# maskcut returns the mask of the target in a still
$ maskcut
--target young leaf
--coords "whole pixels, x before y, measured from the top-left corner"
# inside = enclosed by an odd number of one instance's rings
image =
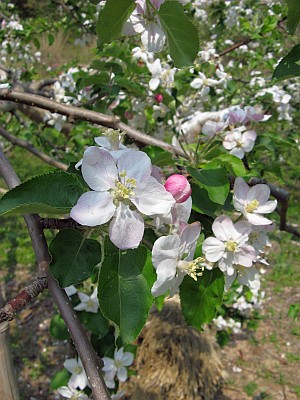
[[[131,342],[136,338],[146,321],[149,310],[153,302],[153,298],[151,294],[150,290],[155,280],[155,277],[151,261],[151,253],[143,246],[132,250],[122,251],[117,248],[107,239],[105,246],[105,258],[100,271],[98,293],[100,307],[105,317],[115,323],[118,327],[120,336],[124,344]]]
[[[57,279],[61,287],[65,287],[79,283],[90,277],[93,271],[94,266],[101,261],[101,247],[98,241],[84,238],[81,233],[73,229],[64,229],[59,232],[50,244],[49,249],[52,259],[50,266],[51,272],[55,279]]]
[[[199,277],[197,282],[187,276],[184,279],[180,287],[180,297],[183,314],[187,324],[201,330],[203,324],[211,322],[215,316],[217,307],[221,306],[222,304],[224,288],[224,274],[217,268],[210,270],[205,270],[203,276]]]
[[[288,2],[288,14],[287,25],[289,33],[292,35],[294,34],[297,27],[300,21],[300,5],[299,0],[287,0]]]
[[[69,333],[63,319],[62,318],[60,314],[55,314],[52,318],[50,324],[50,332],[53,337],[60,340],[68,340],[70,337]]]
[[[276,79],[278,81],[298,76],[300,76],[300,44],[298,44],[281,60],[275,69],[274,73],[273,74],[272,79]]]
[[[64,214],[69,212],[76,203],[81,194],[85,191],[76,175],[60,171],[34,177],[11,190],[4,195],[0,200],[0,214],[40,213],[57,214]]]
[[[233,155],[229,154],[223,154],[218,157],[214,158],[214,159],[210,164],[210,165],[223,166],[225,167],[229,174],[233,175],[234,176],[245,176],[247,173],[243,161],[237,157]]]
[[[199,38],[197,29],[185,14],[182,5],[177,1],[167,1],[161,5],[158,14],[163,29],[167,37],[171,56],[174,62],[174,65],[179,68],[192,65],[195,58],[199,50]]]
[[[221,205],[225,203],[227,197],[230,189],[230,187],[226,171],[223,167],[216,167],[212,165],[208,164],[205,168],[199,171],[191,167],[188,167],[188,171],[193,178],[195,183],[207,190],[209,198],[214,202]]]
[[[118,37],[121,33],[124,25],[127,20],[132,13],[136,5],[134,0],[107,0],[103,9],[100,11],[98,20],[96,25],[96,29],[98,36],[98,46],[102,47],[104,43],[110,43],[114,39]]]

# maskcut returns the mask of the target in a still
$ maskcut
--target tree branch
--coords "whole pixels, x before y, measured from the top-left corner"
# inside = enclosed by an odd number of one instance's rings
[[[0,128],[0,134],[6,139],[13,144],[21,147],[24,148],[45,162],[51,165],[64,171],[66,171],[68,167],[67,165],[61,162],[55,160],[34,147],[31,142],[21,139],[20,139],[15,136],[11,134],[1,127]]]
[[[80,109],[74,106],[67,105],[36,95],[8,89],[0,89],[0,99],[8,101],[19,102],[27,105],[44,109],[54,113],[58,113],[69,117],[69,122],[75,121],[76,119],[83,120],[100,125],[123,131],[125,131],[128,136],[146,145],[152,145],[160,147],[170,152],[175,155],[186,157],[182,149],[173,146],[153,137],[149,136],[126,124],[121,122],[119,118],[115,116],[110,116],[94,111],[84,109]]]
[[[0,311],[0,324],[5,321],[9,321],[13,320],[17,313],[24,309],[26,305],[32,301],[42,292],[48,287],[47,277],[38,277],[28,285],[14,298],[9,301]]]
[[[50,257],[46,240],[40,225],[40,219],[38,215],[32,214],[28,214],[24,216],[31,239],[39,270],[41,276],[47,277],[48,283],[48,287],[69,331],[74,344],[81,359],[89,381],[93,394],[95,400],[109,400],[110,398],[101,373],[102,362],[95,352],[73,308],[67,295],[59,286],[57,282],[50,273],[49,268]],[[0,148],[0,172],[10,189],[20,184],[20,180]]]

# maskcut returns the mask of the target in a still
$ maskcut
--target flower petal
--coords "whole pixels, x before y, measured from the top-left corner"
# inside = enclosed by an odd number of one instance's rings
[[[126,368],[122,366],[123,367],[119,367],[117,371],[117,377],[121,382],[125,382],[127,379],[127,370]]]
[[[118,159],[117,163],[118,167],[118,173],[125,171],[126,173],[126,178],[133,178],[137,180],[137,182],[142,181],[150,176],[152,171],[151,162],[150,158],[148,157],[146,153],[139,151],[124,151]]]
[[[162,49],[164,45],[166,38],[164,31],[161,29],[157,23],[152,22],[146,25],[144,32],[142,32],[141,37],[142,42],[147,51],[152,52],[160,52]]]
[[[232,221],[228,216],[222,215],[218,217],[217,217],[214,222],[213,221],[212,228],[213,232],[218,239],[223,241],[227,241],[231,239],[232,236],[235,231],[234,226]]]
[[[202,247],[202,250],[205,255],[206,259],[211,262],[215,262],[221,259],[224,255],[225,250],[225,246],[223,242],[218,239],[213,237],[210,237],[204,240]]]
[[[104,191],[114,187],[118,174],[117,168],[114,159],[109,152],[100,148],[95,146],[91,146],[85,150],[83,159],[82,163],[82,167],[81,171],[84,179],[91,189],[99,191]]]
[[[79,224],[89,226],[95,226],[103,224],[107,222],[111,219],[114,214],[116,207],[113,203],[113,199],[109,192],[99,192],[92,191],[85,193],[79,198],[77,203],[72,209],[70,213],[71,218],[78,222]]]
[[[175,203],[173,196],[168,192],[166,190],[163,185],[158,182],[155,178],[149,176],[149,178],[145,179],[135,190],[134,188],[135,196],[131,198],[132,203],[136,206],[139,211],[144,214],[149,216],[154,215],[162,215],[167,214]]]
[[[120,249],[124,250],[136,248],[138,247],[143,237],[144,231],[144,221],[140,214],[134,211],[130,210],[130,208],[122,203],[118,206],[115,216],[112,220],[109,227],[109,236],[114,245]]]
[[[255,200],[259,201],[259,203],[263,204],[267,202],[269,198],[270,194],[270,188],[265,184],[258,184],[250,188],[247,194],[247,202],[252,202],[250,201]]]

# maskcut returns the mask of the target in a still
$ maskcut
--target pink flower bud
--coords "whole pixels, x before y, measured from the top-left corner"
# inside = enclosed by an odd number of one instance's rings
[[[183,175],[175,174],[169,177],[166,181],[164,186],[167,191],[172,194],[177,204],[178,203],[182,203],[186,201],[190,196],[192,192],[190,185],[188,181]]]
[[[158,103],[161,103],[163,100],[163,95],[159,93],[157,94],[156,94],[154,98],[156,99],[154,100]]]
[[[128,120],[132,120],[134,117],[133,113],[127,110],[124,112],[124,117]]]

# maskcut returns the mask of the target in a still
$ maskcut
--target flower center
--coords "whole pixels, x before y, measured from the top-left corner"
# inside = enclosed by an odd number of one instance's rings
[[[201,257],[199,257],[194,260],[190,261],[180,260],[177,266],[177,268],[188,275],[196,281],[198,276],[202,276],[204,269],[205,268],[201,265],[205,260],[205,259]]]
[[[237,252],[238,247],[238,243],[234,241],[230,240],[226,242],[226,249],[230,252]]]
[[[137,186],[137,182],[135,178],[130,178],[126,179],[126,172],[124,171],[120,173],[119,174],[119,181],[117,178],[115,181],[115,188],[113,192],[114,198],[115,198],[115,202],[121,202],[128,199],[133,196],[134,196],[134,192],[133,189]]]
[[[81,374],[81,373],[83,369],[81,368],[83,367],[77,366],[73,369],[73,373],[77,375]]]
[[[105,136],[106,136],[109,141],[111,146],[111,150],[118,150],[120,149],[120,145],[122,141],[122,139],[125,134],[125,132],[123,131],[121,132],[117,130],[109,128],[107,128],[101,133]]]
[[[95,305],[93,300],[89,299],[91,300],[88,300],[86,304],[88,308],[94,308],[94,304]]]
[[[236,140],[236,147],[241,148],[239,147],[243,147],[243,144],[241,139],[237,139],[239,140]]]
[[[255,199],[248,203],[249,204],[245,207],[245,211],[250,213],[257,209],[259,205],[260,204],[258,200]]]

